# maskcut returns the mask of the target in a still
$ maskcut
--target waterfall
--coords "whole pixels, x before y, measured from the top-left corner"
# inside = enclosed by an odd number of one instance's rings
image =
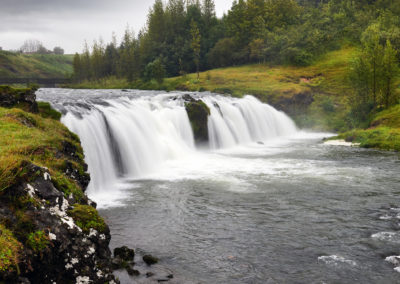
[[[210,147],[214,149],[231,147],[240,144],[244,144],[252,142],[261,142],[271,138],[293,134],[296,130],[295,124],[288,116],[283,113],[278,111],[269,105],[262,103],[253,96],[246,96],[241,99],[235,99],[221,96],[215,97],[210,96],[202,98],[209,107],[211,111],[208,123],[209,139]]]
[[[64,114],[62,121],[68,128],[80,137],[92,180],[89,186],[89,192],[107,190],[123,178],[139,178],[154,172],[166,161],[181,158],[198,151],[195,146],[193,134],[182,94],[169,94],[134,91],[134,93],[125,94],[120,91],[117,95],[87,94],[82,90],[74,92],[70,91],[62,95],[41,94],[39,98],[49,101]],[[202,99],[210,109],[210,116],[208,117],[209,149],[213,150],[264,141],[275,137],[293,134],[297,131],[296,126],[290,118],[281,112],[251,96],[246,96],[242,98],[233,98],[210,94],[191,94],[197,99]]]

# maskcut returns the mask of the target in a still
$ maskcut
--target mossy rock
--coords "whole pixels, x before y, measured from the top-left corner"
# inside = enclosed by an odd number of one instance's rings
[[[36,96],[35,94],[36,88],[15,88],[8,86],[1,85],[0,88],[0,107],[15,108],[19,108],[25,111],[36,113],[38,112],[38,106],[36,100]]]
[[[159,259],[158,258],[151,255],[144,255],[143,257],[143,261],[148,265],[152,265],[158,263],[159,261]]]
[[[210,114],[210,110],[208,106],[201,100],[194,100],[186,103],[185,102],[185,106],[189,119],[190,120],[196,143],[202,143],[207,142],[209,138],[208,129],[208,117]]]
[[[76,223],[85,233],[89,233],[90,229],[94,229],[101,233],[105,232],[107,228],[106,224],[102,218],[98,213],[96,209],[88,205],[84,205],[76,204],[73,209],[67,213],[74,219]]]
[[[61,113],[53,109],[49,103],[45,102],[38,102],[38,107],[39,113],[42,117],[47,118],[49,118],[60,121],[59,120],[61,119]]]

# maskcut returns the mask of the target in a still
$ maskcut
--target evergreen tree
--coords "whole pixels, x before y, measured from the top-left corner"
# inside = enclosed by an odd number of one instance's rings
[[[198,28],[197,23],[193,20],[192,19],[191,26],[191,37],[192,35],[191,47],[193,51],[195,65],[196,65],[197,78],[199,81],[199,73],[200,55],[200,51],[201,47],[200,45],[201,37],[200,32]]]

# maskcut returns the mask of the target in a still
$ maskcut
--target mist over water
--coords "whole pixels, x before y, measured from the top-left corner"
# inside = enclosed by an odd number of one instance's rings
[[[193,94],[204,100],[211,110],[209,121],[210,144],[196,147],[190,125],[180,93],[132,91],[41,89],[38,95],[39,99],[49,101],[64,114],[62,122],[80,136],[92,178],[88,194],[98,202],[112,232],[112,247],[124,245],[136,247],[159,256],[164,264],[196,283],[398,283],[400,275],[395,269],[399,250],[400,229],[398,189],[400,166],[398,153],[323,145],[321,139],[330,135],[326,133],[309,133],[297,130],[293,122],[284,114],[250,96],[237,99],[208,94]]]

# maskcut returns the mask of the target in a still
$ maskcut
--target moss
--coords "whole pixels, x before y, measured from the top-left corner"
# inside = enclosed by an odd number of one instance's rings
[[[5,228],[4,225],[0,224],[0,272],[8,272],[16,270],[18,273],[19,271],[18,265],[22,248],[22,245],[16,240],[11,231]]]
[[[42,252],[43,250],[47,248],[50,242],[48,237],[45,233],[44,231],[40,230],[33,232],[28,235],[26,243],[28,247],[29,247],[36,253]]]
[[[86,205],[84,205],[76,204],[73,209],[68,212],[68,216],[69,214],[75,221],[78,226],[86,233],[90,232],[91,227],[99,232],[105,232],[106,228],[106,225],[104,221],[99,215],[96,209],[90,206]]]
[[[50,104],[46,102],[38,102],[39,113],[42,117],[47,118],[49,118],[60,121],[59,120],[61,119],[61,113],[60,113],[52,108]]]

